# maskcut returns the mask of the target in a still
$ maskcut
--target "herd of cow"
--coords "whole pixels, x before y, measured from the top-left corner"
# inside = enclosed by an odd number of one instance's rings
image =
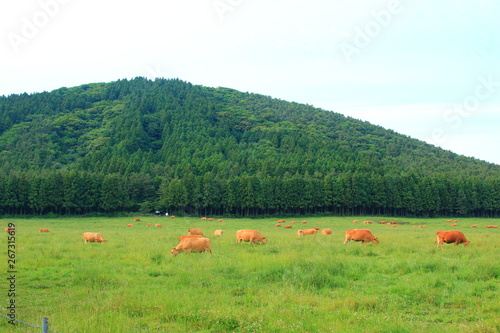
[[[188,229],[188,235],[178,237],[179,244],[171,249],[171,257],[183,252],[189,253],[194,252],[207,252],[211,253],[211,242],[209,238],[205,237],[201,229],[198,228]],[[467,246],[470,242],[461,231],[455,230],[449,231],[438,231],[436,234],[436,242],[438,247],[442,247],[444,242],[448,244],[452,243],[456,245],[461,244]],[[369,229],[354,229],[345,231],[345,236],[344,245],[351,241],[379,244],[378,238],[373,235]],[[267,238],[262,235],[258,230],[244,229],[236,231],[236,240],[238,243],[243,242],[267,244]],[[84,243],[93,242],[103,243],[106,242],[101,233],[93,233],[87,232],[83,234]],[[316,235],[318,228],[299,230],[297,233],[298,236],[310,235]],[[329,235],[332,233],[331,229],[322,229],[322,235]],[[216,230],[213,235],[219,237],[223,235],[223,230]]]
[[[179,244],[171,249],[171,256],[175,256],[182,252],[207,252],[211,253],[210,243],[210,239],[205,237],[201,229],[188,229],[188,235],[179,237]],[[461,231],[455,230],[448,231],[437,231],[435,244],[439,247],[442,247],[444,242],[448,244],[452,243],[456,245],[461,244],[467,246],[470,242]],[[369,229],[354,229],[350,230],[346,230],[344,244],[346,244],[352,240],[358,242],[379,244],[379,240],[373,235]],[[236,240],[238,243],[243,242],[267,244],[267,239],[258,230],[244,229],[236,231]],[[83,235],[84,243],[91,242],[103,243],[106,242],[101,233],[84,232]],[[297,235],[301,237],[307,235],[317,235],[319,228],[307,229],[298,230]],[[332,234],[332,229],[322,229],[320,234],[327,235]],[[223,230],[215,230],[214,236],[220,237],[224,234]],[[39,229],[40,232],[49,232],[49,229]],[[10,232],[10,229],[6,227],[5,232]],[[498,226],[486,226],[489,228],[495,228]],[[155,227],[162,227],[159,223]],[[132,227],[130,223],[127,227]],[[139,220],[135,219],[136,223]]]

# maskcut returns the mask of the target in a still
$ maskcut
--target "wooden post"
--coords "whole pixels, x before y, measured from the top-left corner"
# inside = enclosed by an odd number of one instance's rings
[[[48,333],[49,331],[48,327],[49,329],[48,319],[47,317],[43,317],[42,322],[42,333]]]

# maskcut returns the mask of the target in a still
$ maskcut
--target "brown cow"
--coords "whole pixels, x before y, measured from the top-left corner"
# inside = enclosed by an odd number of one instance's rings
[[[162,227],[162,224],[155,224],[155,227]]]
[[[132,227],[134,225],[132,224],[128,224],[127,227]]]
[[[191,235],[199,235],[203,236],[203,233],[201,229],[193,228],[195,229],[188,229],[188,234]]]
[[[151,223],[146,224],[147,227],[150,227],[151,225]]]
[[[258,231],[254,230],[250,230],[246,229],[248,230],[238,230],[236,233],[236,241],[239,242],[243,241],[253,243],[257,243],[261,242],[264,244],[268,243],[267,242],[267,238],[261,235]]]
[[[108,240],[104,240],[102,234],[100,233],[96,233],[86,232],[83,233],[83,237],[85,245],[88,242],[94,242],[103,243],[107,241]]]
[[[51,232],[47,229],[39,229],[39,232]]]
[[[283,226],[279,223],[275,224],[275,227],[279,227]]]
[[[134,218],[135,223],[136,222],[140,222],[140,219],[138,218]]]
[[[223,230],[215,230],[214,235],[215,236],[223,236]]]
[[[203,252],[207,251],[207,252],[211,253],[210,243],[210,239],[202,237],[188,237],[182,239],[176,247],[172,248],[171,253],[172,258],[181,252],[185,252],[189,253],[194,252]]]
[[[287,229],[285,228],[290,228],[291,230],[292,226],[293,225],[287,225],[283,228]]]
[[[5,228],[5,231],[6,233],[15,232],[15,229],[13,228]]]
[[[188,238],[201,238],[204,236],[198,235],[183,235],[185,236],[181,236],[177,239],[180,241],[183,239]]]
[[[328,235],[332,234],[332,230],[330,229],[322,229],[321,231],[322,235]]]
[[[466,239],[464,235],[461,231],[453,230],[451,231],[437,231],[436,236],[436,240],[435,245],[437,241],[437,247],[441,247],[443,246],[443,242],[448,244],[453,242],[455,246],[459,244],[464,244],[464,246],[466,246],[471,242]]]
[[[305,229],[303,230],[298,230],[297,234],[298,236],[311,235],[315,235],[317,234],[317,230],[315,229]]]
[[[351,240],[358,242],[360,241],[364,243],[372,242],[375,244],[379,244],[378,238],[374,237],[370,230],[368,229],[354,229],[352,230],[346,230],[345,235],[345,239],[344,244],[346,244]]]
[[[223,222],[223,219],[218,219],[217,222]]]
[[[487,225],[486,228],[498,228],[498,226],[496,225]]]

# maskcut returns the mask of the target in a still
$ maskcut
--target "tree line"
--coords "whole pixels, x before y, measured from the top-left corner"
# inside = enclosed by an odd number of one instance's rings
[[[244,174],[227,178],[209,172],[201,176],[190,175],[182,178],[152,177],[146,174],[133,173],[126,176],[116,173],[106,174],[81,171],[45,171],[41,173],[29,172],[16,172],[0,176],[0,215],[28,214],[39,215],[52,213],[62,215],[135,212],[149,213],[159,210],[176,215],[209,215],[242,216],[316,214],[355,215],[426,216],[472,216],[491,217],[500,215],[500,181],[496,179],[483,179],[476,177],[457,179],[438,177],[419,177],[413,174],[401,175],[390,174],[382,176],[371,173],[350,172],[322,177],[298,174],[276,177]]]

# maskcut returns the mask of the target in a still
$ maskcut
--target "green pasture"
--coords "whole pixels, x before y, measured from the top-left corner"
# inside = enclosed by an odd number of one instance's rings
[[[53,332],[389,332],[500,332],[500,229],[486,229],[485,225],[500,225],[500,219],[461,218],[453,228],[444,219],[380,218],[376,220],[411,222],[393,227],[376,223],[365,225],[352,220],[374,220],[368,217],[325,217],[297,218],[292,230],[274,226],[278,219],[225,219],[221,222],[203,221],[199,218],[140,217],[140,222],[125,218],[0,219],[3,229],[13,222],[16,227],[16,314],[18,319],[40,326],[42,317],[48,317]],[[172,259],[170,251],[189,228],[201,228],[211,240],[212,253],[180,254]],[[434,244],[436,230],[462,230],[471,243],[468,247],[448,245],[438,250]],[[345,229],[368,228],[380,241],[380,245],[355,243],[343,244]],[[0,241],[3,259],[1,264],[2,314],[6,314],[8,302],[7,234]],[[235,243],[235,232],[239,229],[256,229],[268,238],[268,244]],[[34,332],[41,331],[21,324],[10,325],[5,318],[0,318],[0,332]],[[297,229],[315,227],[332,229],[334,234],[298,237]],[[83,243],[82,232],[101,232],[108,243]],[[212,235],[215,229],[224,229],[224,236],[219,238]],[[164,228],[146,227],[146,223],[162,223]],[[51,233],[39,233],[38,228],[47,228]],[[292,217],[282,225],[291,224]],[[427,228],[412,228],[422,225]]]

